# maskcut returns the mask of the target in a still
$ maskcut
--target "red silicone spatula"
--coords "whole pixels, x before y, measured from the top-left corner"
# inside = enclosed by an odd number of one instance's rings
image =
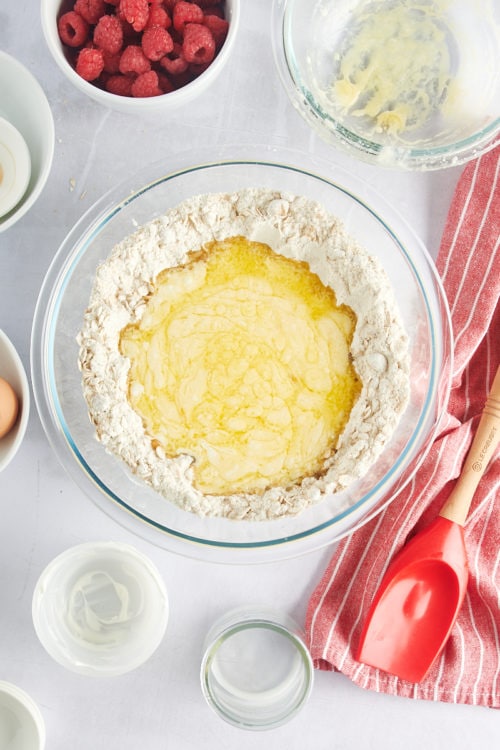
[[[411,682],[422,681],[435,660],[441,652],[451,632],[464,598],[469,575],[463,528],[476,488],[500,439],[500,370],[499,366],[479,423],[478,428],[460,475],[450,496],[437,517],[428,527],[414,536],[396,556],[389,566],[370,608],[355,656],[357,660],[391,673]]]

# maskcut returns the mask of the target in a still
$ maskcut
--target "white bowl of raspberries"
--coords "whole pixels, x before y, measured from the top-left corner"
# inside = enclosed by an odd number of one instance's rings
[[[105,106],[127,112],[141,113],[173,108],[189,101],[206,89],[223,67],[230,53],[238,27],[240,0],[41,0],[41,17],[43,32],[50,51],[61,70],[78,89]]]

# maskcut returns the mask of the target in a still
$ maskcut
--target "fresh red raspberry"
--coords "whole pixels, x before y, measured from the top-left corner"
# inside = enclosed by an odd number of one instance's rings
[[[76,71],[85,81],[95,81],[100,75],[104,68],[104,63],[102,51],[96,48],[91,48],[85,47],[79,52],[76,63]]]
[[[174,43],[168,31],[160,26],[155,26],[145,29],[143,34],[141,43],[144,54],[149,60],[156,61],[160,60],[165,55],[172,51],[174,47]]]
[[[120,60],[119,68],[121,73],[125,74],[130,74],[134,73],[139,75],[148,72],[151,68],[151,62],[146,57],[141,47],[137,45],[129,45],[123,50]]]
[[[217,49],[220,49],[227,35],[229,26],[228,21],[215,15],[209,14],[204,16],[203,24],[209,28],[214,38]]]
[[[115,74],[119,73],[119,66],[121,55],[120,51],[112,54],[103,49],[102,51],[104,63],[104,71],[110,74]]]
[[[121,49],[123,45],[123,31],[122,24],[116,16],[112,15],[104,15],[99,20],[94,30],[93,41],[98,47],[112,54],[118,53]]]
[[[76,0],[73,9],[83,17],[89,24],[93,25],[97,24],[99,18],[105,14],[105,0]]]
[[[203,12],[201,8],[194,3],[183,0],[178,1],[173,10],[172,20],[174,28],[179,32],[183,33],[187,24],[190,23],[197,23],[201,24],[203,21]]]
[[[163,28],[168,29],[172,24],[171,18],[166,10],[160,5],[151,5],[150,7],[148,21],[145,28],[149,28],[153,26],[159,26]]]
[[[138,75],[136,79],[133,81],[131,89],[133,97],[151,97],[164,94],[159,85],[158,74],[152,70],[145,73]]]
[[[69,11],[61,16],[58,21],[58,31],[61,41],[65,44],[71,47],[80,47],[84,45],[88,38],[89,26],[87,22],[76,11]]]
[[[215,41],[212,33],[209,28],[201,24],[195,23],[188,23],[185,28],[182,46],[183,57],[190,63],[202,64],[209,63],[213,60],[215,53]]]
[[[132,96],[132,86],[133,80],[131,77],[123,75],[111,75],[106,82],[105,87],[108,92],[122,96]]]
[[[123,16],[132,26],[135,31],[142,31],[146,26],[149,15],[149,7],[148,0],[120,0],[119,9]]]
[[[171,75],[178,76],[178,75],[187,71],[189,65],[182,54],[182,47],[179,43],[175,42],[174,43],[172,52],[164,56],[160,61],[160,65]]]

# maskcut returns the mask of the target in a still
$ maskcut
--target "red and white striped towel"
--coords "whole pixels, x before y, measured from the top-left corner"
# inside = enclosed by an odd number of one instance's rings
[[[465,533],[471,574],[465,601],[445,649],[422,683],[414,684],[355,661],[353,655],[367,611],[390,560],[404,544],[408,535],[426,526],[438,513],[459,473],[500,360],[500,255],[498,251],[500,230],[500,147],[465,167],[460,178],[445,227],[437,264],[450,304],[455,342],[455,361],[450,401],[429,454],[412,482],[382,513],[341,542],[309,602],[306,625],[310,649],[316,668],[341,671],[362,687],[397,695],[500,708],[500,457],[496,454],[477,490],[465,529]]]

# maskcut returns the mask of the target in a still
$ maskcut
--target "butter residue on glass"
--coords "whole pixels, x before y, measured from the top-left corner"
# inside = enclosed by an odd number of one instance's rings
[[[350,25],[340,49],[335,55],[336,73],[332,82],[331,99],[342,111],[362,120],[366,127],[377,132],[402,133],[422,127],[446,100],[452,76],[453,61],[450,52],[450,33],[443,17],[443,3],[409,0],[396,3],[388,3],[383,1],[363,3],[353,13]]]

